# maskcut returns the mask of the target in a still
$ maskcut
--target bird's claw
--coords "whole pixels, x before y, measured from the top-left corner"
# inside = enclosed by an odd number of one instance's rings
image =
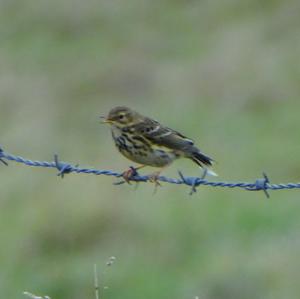
[[[122,173],[122,176],[126,183],[131,184],[130,182],[131,178],[135,176],[137,173],[136,169],[134,167],[130,167],[130,168]]]
[[[152,174],[151,173],[148,177],[149,181],[150,182],[155,184],[154,191],[153,193],[155,194],[157,190],[157,188],[162,186],[158,179],[159,179],[160,172],[156,172]]]

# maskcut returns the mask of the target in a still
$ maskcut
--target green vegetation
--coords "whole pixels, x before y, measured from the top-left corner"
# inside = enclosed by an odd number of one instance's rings
[[[153,117],[193,138],[202,149],[217,160],[216,170],[221,180],[255,180],[265,170],[273,182],[299,181],[300,165],[299,113],[300,109],[299,16],[300,2],[296,0],[240,1],[235,0],[213,1],[123,1],[29,0],[25,1],[1,0],[0,5],[0,91],[1,143],[5,150],[33,159],[50,160],[56,152],[63,160],[104,169],[125,170],[130,164],[114,148],[108,127],[98,125],[98,116],[106,113],[113,105],[127,105]],[[165,185],[153,196],[153,185],[141,183],[136,191],[129,185],[112,186],[113,178],[70,174],[63,180],[56,177],[54,170],[34,169],[10,163],[10,167],[0,166],[1,186],[0,216],[1,236],[0,261],[0,298],[22,298],[23,291],[49,295],[53,299],[71,299],[94,298],[93,281],[93,265],[97,262],[99,270],[107,273],[100,277],[101,284],[109,286],[102,294],[102,298],[191,299],[197,296],[202,299],[264,299],[299,298],[300,287],[299,190],[271,192],[271,200],[266,200],[263,193],[201,187],[193,197],[188,196],[188,187]],[[190,175],[199,175],[198,168],[188,161],[177,161],[165,174],[177,177],[177,168]],[[116,256],[116,263],[107,270],[105,263],[109,256]]]

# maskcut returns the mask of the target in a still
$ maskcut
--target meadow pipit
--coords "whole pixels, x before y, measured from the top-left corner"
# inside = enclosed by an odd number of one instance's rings
[[[213,171],[206,168],[212,165],[213,160],[202,152],[195,146],[193,141],[180,133],[167,127],[162,125],[157,121],[144,116],[129,108],[119,106],[110,110],[108,116],[104,118],[103,122],[111,125],[112,136],[119,151],[127,158],[141,165],[135,169],[139,169],[145,166],[149,166],[161,168],[162,169],[151,176],[155,182],[163,168],[169,165],[176,159],[183,157],[190,159],[206,170],[208,174],[216,175]],[[128,182],[132,174],[132,170],[127,170],[123,176]]]

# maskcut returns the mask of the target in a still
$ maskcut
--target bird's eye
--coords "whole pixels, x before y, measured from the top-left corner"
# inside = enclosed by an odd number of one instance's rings
[[[120,115],[119,116],[120,121],[121,120],[124,119],[124,115],[122,114]]]

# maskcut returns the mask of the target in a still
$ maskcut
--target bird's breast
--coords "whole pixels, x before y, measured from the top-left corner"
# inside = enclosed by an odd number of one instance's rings
[[[123,130],[116,127],[112,127],[112,136],[114,140],[116,146],[121,153],[126,157],[131,160],[141,164],[154,166],[157,167],[162,167],[171,163],[175,159],[179,156],[173,151],[169,149],[163,147],[157,146],[149,141],[144,136],[140,135],[133,134]]]

